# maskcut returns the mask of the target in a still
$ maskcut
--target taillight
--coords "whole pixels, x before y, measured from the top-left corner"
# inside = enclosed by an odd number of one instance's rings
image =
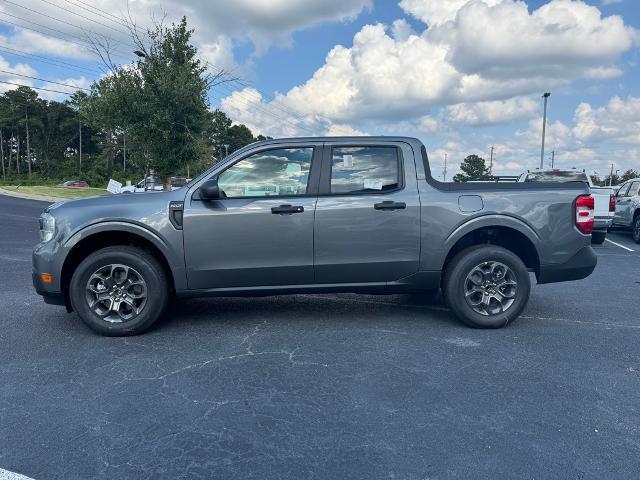
[[[584,234],[592,234],[594,223],[594,198],[588,195],[578,196],[575,202],[575,224],[579,231]]]
[[[609,204],[609,212],[615,212],[616,208],[616,197],[612,194],[610,195]]]

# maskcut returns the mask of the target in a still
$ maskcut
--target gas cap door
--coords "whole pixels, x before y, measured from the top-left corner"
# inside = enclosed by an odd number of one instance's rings
[[[484,208],[483,203],[482,197],[478,195],[461,195],[458,199],[459,209],[464,213],[471,213],[480,211]]]

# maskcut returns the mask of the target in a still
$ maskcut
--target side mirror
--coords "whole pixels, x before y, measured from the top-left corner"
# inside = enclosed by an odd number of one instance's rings
[[[201,186],[199,190],[201,200],[205,201],[209,201],[218,200],[220,197],[220,190],[218,184],[218,180],[215,178],[205,181]]]

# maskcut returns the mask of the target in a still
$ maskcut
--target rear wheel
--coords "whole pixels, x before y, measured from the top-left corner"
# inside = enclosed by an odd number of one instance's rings
[[[102,249],[90,255],[76,268],[70,283],[70,298],[73,307],[80,317],[91,329],[100,334],[110,336],[134,335],[143,331],[153,324],[162,314],[166,308],[168,296],[168,284],[164,270],[158,261],[146,251],[128,246],[115,246]]]
[[[491,245],[483,245],[469,248],[457,254],[448,266],[444,279],[443,290],[447,303],[456,316],[467,325],[477,328],[502,328],[517,318],[528,302],[530,291],[530,278],[526,267],[519,257],[505,248]]]
[[[601,245],[605,240],[607,232],[605,231],[598,231],[592,233],[592,239],[591,243],[595,245]]]
[[[632,226],[632,235],[633,239],[636,243],[640,243],[640,215],[639,215],[634,218],[634,220]]]

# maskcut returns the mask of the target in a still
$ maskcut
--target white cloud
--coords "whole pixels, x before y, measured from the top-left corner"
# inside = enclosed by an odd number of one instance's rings
[[[354,128],[349,125],[337,124],[332,124],[325,130],[325,135],[330,136],[364,136],[368,134],[360,130]]]
[[[640,98],[631,96],[624,100],[616,96],[611,99],[606,106],[594,108],[589,104],[584,102],[580,104],[576,110],[574,117],[575,126],[573,127],[572,132],[576,139],[586,143],[590,143],[606,141],[615,143],[640,145]]]
[[[404,11],[427,24],[431,26],[442,24],[455,19],[459,10],[467,4],[471,0],[446,0],[442,1],[418,0],[402,0],[399,5]],[[502,0],[484,0],[488,5],[497,5]]]
[[[2,56],[0,56],[0,70],[4,71],[0,73],[0,93],[17,88],[18,87],[11,84],[31,86],[33,82],[29,79],[21,76],[22,75],[35,76],[37,72],[27,64],[22,63],[12,64]],[[1,83],[3,82],[9,82],[7,83]]]
[[[630,48],[636,32],[616,16],[603,18],[599,10],[580,1],[554,0],[529,13],[525,3],[512,0],[457,0],[445,3],[422,0],[404,0],[401,4],[404,9],[433,26],[416,35],[405,22],[395,22],[389,34],[384,24],[366,25],[354,36],[352,47],[336,46],[328,54],[324,64],[307,81],[276,97],[274,101],[306,117],[320,118],[331,123],[358,125],[375,121],[391,124],[399,120],[412,121],[431,114],[431,110],[450,105],[444,116],[454,122],[476,125],[499,123],[533,115],[535,103],[523,97],[583,78],[611,78],[621,73],[615,65],[621,54]]]
[[[72,78],[54,79],[54,82],[42,84],[38,86],[52,90],[73,93],[80,89],[88,88],[92,82],[83,76],[78,78]],[[38,93],[41,98],[48,100],[62,101],[68,99],[68,95],[49,91],[41,90]],[[59,83],[69,85],[69,87],[60,85]]]
[[[455,124],[462,124],[475,126],[482,125],[489,125],[503,123],[535,115],[540,105],[529,97],[515,97],[507,100],[490,101],[470,103],[464,103],[448,106],[445,110],[445,117],[448,122]]]

